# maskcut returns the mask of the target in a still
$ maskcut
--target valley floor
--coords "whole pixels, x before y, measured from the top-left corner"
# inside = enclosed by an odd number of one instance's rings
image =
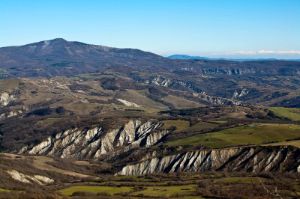
[[[211,96],[199,90],[197,84],[188,84],[179,80],[172,80],[173,85],[168,85],[171,79],[154,77],[143,74],[138,80],[129,75],[104,73],[67,78],[60,77],[47,79],[43,78],[32,79],[2,80],[0,88],[1,94],[0,109],[0,183],[0,198],[23,199],[81,198],[85,199],[96,198],[179,198],[184,199],[207,198],[249,198],[253,199],[274,198],[300,198],[300,108],[272,107],[288,98],[280,92],[273,95],[264,91],[257,101],[264,102],[248,104],[250,99],[240,103],[240,99]],[[254,98],[259,93],[242,90],[240,94],[236,89],[229,91],[237,95],[248,93]],[[286,94],[291,98],[294,91]],[[270,104],[264,103],[271,100]]]
[[[33,190],[15,189],[0,189],[0,198],[73,198],[85,198],[87,199],[94,198],[173,198],[192,199],[201,198],[250,198],[254,199],[263,198],[299,198],[300,194],[300,183],[299,176],[289,175],[277,175],[266,173],[258,175],[252,174],[241,173],[211,172],[213,173],[193,174],[183,173],[175,175],[154,175],[141,177],[135,176],[102,176],[97,180],[83,180],[79,182],[67,183],[62,183],[58,185],[51,185]]]

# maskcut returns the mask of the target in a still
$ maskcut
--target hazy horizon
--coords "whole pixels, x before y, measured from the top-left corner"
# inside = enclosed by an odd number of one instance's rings
[[[299,52],[289,51],[282,51],[278,52],[274,51],[268,51],[263,50],[259,51],[247,51],[225,52],[212,52],[192,53],[179,52],[169,53],[155,53],[162,56],[167,57],[174,55],[193,56],[197,57],[201,57],[215,59],[251,59],[270,59],[295,60],[299,60],[300,56],[298,56]],[[0,46],[0,48],[7,47],[12,47],[21,46],[34,43],[56,39],[59,39],[57,38],[53,38],[48,40],[46,40],[36,41],[24,44],[12,45],[4,46]],[[61,39],[63,39],[70,42],[82,42],[82,41],[73,41],[64,38],[58,37]],[[96,44],[85,42],[84,43],[88,44],[97,45],[102,45],[100,44]],[[114,47],[118,48],[119,47],[113,46],[106,46],[109,47]],[[145,49],[143,50],[146,51],[151,52]]]

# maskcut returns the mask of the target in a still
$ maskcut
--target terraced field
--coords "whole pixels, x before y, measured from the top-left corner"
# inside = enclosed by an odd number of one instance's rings
[[[9,192],[9,190],[0,188],[0,192]]]
[[[70,196],[74,193],[76,192],[80,192],[99,193],[103,193],[109,195],[113,195],[123,193],[128,193],[132,191],[133,189],[133,187],[125,186],[121,187],[103,186],[72,186],[61,190],[60,191],[63,195]]]
[[[300,149],[300,140],[291,140],[293,141],[288,141],[275,143],[267,144],[269,146],[278,146],[279,145],[280,146],[285,145],[299,147]]]
[[[164,120],[163,123],[164,124],[163,128],[168,129],[175,128],[175,132],[196,132],[207,129],[212,129],[216,127],[221,124],[226,123],[226,121],[220,121],[222,122],[217,121],[207,122],[200,121],[195,123],[196,124],[191,124],[188,120],[176,119],[174,120]]]
[[[175,127],[177,132],[182,131],[188,128],[189,128],[190,124],[190,122],[185,120],[164,120],[163,123],[164,124],[163,128],[168,129],[173,128],[171,127]]]
[[[219,148],[232,146],[247,145],[259,145],[269,143],[281,142],[292,140],[300,139],[300,126],[292,124],[253,124],[227,129],[220,131],[192,136],[168,142],[167,145],[170,146],[189,145],[196,146],[201,145],[212,148]]]
[[[283,118],[286,118],[293,121],[300,121],[300,109],[298,108],[291,108],[277,107],[273,107],[269,109],[276,115]]]
[[[145,188],[144,190],[136,192],[137,193],[131,194],[134,196],[140,196],[142,195],[148,197],[163,197],[188,196],[194,194],[195,194],[196,189],[196,185],[181,185],[179,186],[150,186]]]
[[[209,198],[228,198],[233,195],[237,198],[243,198],[244,195],[250,196],[250,198],[273,198],[274,195],[279,194],[282,196],[293,197],[298,197],[297,192],[299,192],[300,188],[299,180],[288,180],[287,178],[280,176],[259,176],[242,174],[242,176],[218,174],[216,173],[209,173],[205,174],[197,174],[170,176],[156,176],[139,178],[141,177],[122,177],[118,176],[104,180],[111,186],[99,184],[75,185],[58,190],[58,193],[69,198],[115,198],[169,198],[196,199]]]
[[[101,195],[109,195],[113,196],[114,195],[127,194],[134,197],[164,197],[187,196],[192,196],[196,194],[196,185],[177,185],[173,186],[149,186],[145,187],[139,186],[141,187],[127,186],[120,186],[116,187],[112,186],[73,186],[60,190],[59,192],[67,196],[71,196],[75,193],[82,192],[92,193]]]
[[[176,96],[172,95],[168,95],[167,97],[163,98],[164,101],[168,103],[171,103],[174,107],[179,109],[190,108],[195,108],[203,106],[203,105],[200,104],[183,98],[181,97]]]

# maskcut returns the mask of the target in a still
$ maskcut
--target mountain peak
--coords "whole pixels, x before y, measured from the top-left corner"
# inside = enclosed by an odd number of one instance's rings
[[[0,60],[1,66],[11,74],[12,74],[14,70],[17,75],[22,75],[18,71],[27,71],[28,76],[46,76],[61,75],[78,74],[82,71],[87,72],[91,72],[100,71],[112,67],[124,69],[130,67],[141,68],[146,69],[155,67],[159,70],[166,67],[171,64],[169,60],[155,54],[135,49],[122,49],[84,43],[76,41],[68,41],[62,38],[53,38],[55,39],[41,41],[21,46],[16,46],[0,48]]]
[[[44,50],[50,47],[54,47],[63,46],[67,45],[69,42],[70,44],[70,42],[62,38],[55,38],[55,39],[39,41],[39,42],[27,44],[23,46],[20,47],[27,47],[25,48],[29,47],[32,50],[37,50],[39,51]],[[18,47],[17,45],[16,47]]]
[[[68,41],[62,38],[53,38],[55,39],[41,41],[41,42],[50,44],[55,43],[68,43]]]
[[[51,40],[48,41],[62,41],[66,42],[68,41],[63,38],[55,38]]]

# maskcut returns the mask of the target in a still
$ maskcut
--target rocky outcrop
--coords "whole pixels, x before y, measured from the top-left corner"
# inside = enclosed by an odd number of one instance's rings
[[[234,91],[232,99],[233,98],[234,99],[238,99],[243,97],[247,95],[249,92],[247,89],[244,88],[239,91],[239,90]]]
[[[172,80],[169,79],[161,76],[159,76],[161,75],[157,76],[149,80],[145,80],[147,81],[144,83],[149,84],[153,84],[158,86],[167,87],[168,87],[173,83]]]
[[[45,176],[37,175],[33,175],[33,176],[25,174],[15,170],[10,170],[6,172],[12,177],[10,178],[12,178],[17,181],[24,183],[30,184],[35,183],[40,185],[44,185],[51,184],[55,181],[54,180]]]
[[[0,106],[4,106],[3,107],[8,105],[8,104],[14,100],[14,96],[9,94],[8,92],[2,92],[4,93],[0,93]]]
[[[224,67],[211,67],[209,68],[203,68],[201,72],[206,75],[236,75],[255,74],[261,72],[265,72],[263,71],[259,71],[255,68],[251,67],[253,68],[247,67],[249,68],[241,67],[234,67],[230,68]]]
[[[206,102],[210,104],[217,105],[241,105],[242,103],[241,101],[235,100],[219,97],[211,96],[204,92],[200,92],[202,93],[193,93],[193,96],[198,98],[202,101]]]
[[[122,99],[117,99],[117,100],[126,106],[131,107],[139,108],[141,106],[135,103],[131,102],[130,102],[126,100]]]
[[[214,105],[241,105],[242,103],[241,101],[235,100],[239,98],[236,97],[241,97],[247,94],[246,90],[242,90],[241,93],[234,93],[233,99],[229,99],[221,97],[213,96],[209,95],[191,81],[184,81],[172,79],[169,79],[165,77],[161,76],[158,76],[144,82],[144,83],[148,84],[152,84],[163,87],[167,87],[174,88],[183,87],[192,91],[193,91],[193,97],[199,98],[198,99],[203,102]]]
[[[0,120],[3,119],[9,118],[21,115],[23,112],[23,110],[12,110],[7,112],[1,113],[0,114]]]
[[[143,123],[139,120],[130,120],[129,122],[119,128],[104,131],[101,127],[96,127],[88,129],[70,129],[50,137],[36,145],[23,147],[18,153],[25,153],[35,155],[46,155],[64,158],[90,159],[99,158],[103,155],[109,154],[113,156],[119,153],[127,151],[134,148],[143,147],[148,147],[154,145],[160,141],[168,132],[167,130],[160,130],[161,123],[156,121],[151,120]]]
[[[181,153],[176,155],[172,155],[161,157],[156,157],[141,161],[141,162],[123,167],[120,172],[116,173],[119,175],[142,175],[156,173],[188,172],[197,172],[225,170],[230,171],[262,172],[264,171],[277,172],[299,172],[300,164],[300,148],[284,147],[246,147],[244,148],[235,148],[221,149],[203,150]]]

